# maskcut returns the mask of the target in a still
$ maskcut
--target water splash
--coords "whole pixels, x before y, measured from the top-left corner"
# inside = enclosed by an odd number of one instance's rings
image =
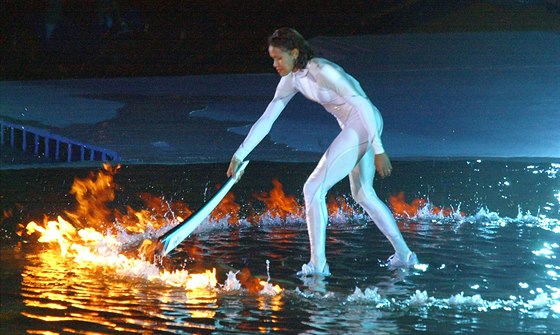
[[[237,291],[241,290],[242,288],[240,281],[237,278],[239,271],[236,272],[230,271],[227,273],[227,277],[223,285],[220,286],[222,291],[226,292]]]
[[[346,301],[351,302],[364,302],[371,303],[375,304],[377,308],[379,308],[388,303],[388,300],[382,298],[378,292],[378,288],[376,287],[372,289],[367,287],[363,292],[360,288],[356,287],[353,293],[346,298]]]
[[[560,319],[560,295],[556,294],[540,293],[536,295],[531,299],[524,299],[521,297],[512,296],[507,299],[489,300],[484,299],[480,294],[469,296],[461,292],[446,298],[438,298],[428,295],[427,291],[423,291],[417,290],[408,297],[404,298],[392,297],[384,297],[379,291],[377,287],[363,289],[356,287],[353,293],[344,298],[346,303],[361,304],[365,304],[370,305],[378,309],[390,311],[392,310],[439,309],[476,310],[482,312],[493,310],[516,311],[521,314],[534,313],[542,313],[555,318]]]
[[[273,296],[277,295],[282,292],[282,290],[279,285],[274,285],[270,283],[270,262],[267,258],[266,262],[267,268],[267,282],[261,281],[261,285],[263,285],[263,289],[259,292],[259,294],[264,295]]]

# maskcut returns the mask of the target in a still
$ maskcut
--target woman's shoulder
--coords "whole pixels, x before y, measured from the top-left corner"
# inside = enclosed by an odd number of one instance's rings
[[[331,61],[327,59],[320,57],[314,57],[308,61],[308,66],[318,67],[331,66],[339,67],[338,65]]]
[[[319,74],[323,72],[335,72],[344,73],[344,71],[342,67],[341,67],[337,64],[331,61],[324,58],[318,57],[316,57],[309,60],[307,67],[310,72],[314,73]]]

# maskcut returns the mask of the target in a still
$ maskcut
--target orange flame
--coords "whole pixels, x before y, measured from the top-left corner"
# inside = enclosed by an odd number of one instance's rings
[[[354,213],[354,209],[350,206],[344,197],[340,196],[336,197],[332,196],[330,196],[327,204],[327,208],[329,216],[334,216],[344,214],[342,215],[350,216]]]
[[[238,279],[242,286],[246,288],[249,292],[253,293],[257,293],[262,290],[264,286],[261,283],[261,279],[254,277],[253,276],[248,268],[244,268],[239,272],[238,277]]]
[[[38,241],[44,243],[55,243],[59,245],[62,256],[66,255],[70,247],[74,242],[77,236],[77,231],[73,225],[59,216],[57,221],[49,220],[45,217],[42,227],[32,220],[26,227],[29,236],[35,232],[39,232],[41,236]]]
[[[397,196],[391,196],[389,202],[395,216],[408,217],[410,218],[415,216],[423,209],[427,209],[430,214],[440,216],[447,217],[452,216],[455,211],[451,208],[446,207],[442,208],[435,206],[431,205],[427,200],[423,199],[415,199],[408,203],[407,204],[406,199],[404,193],[400,192]],[[464,216],[464,212],[460,212],[460,216]]]
[[[147,229],[157,230],[174,222],[179,222],[192,214],[188,206],[180,202],[172,202],[144,193],[139,196],[147,209],[135,211],[131,206],[127,206],[126,214],[112,209],[107,205],[115,199],[115,185],[113,177],[119,168],[104,164],[103,169],[83,179],[75,178],[70,192],[76,196],[77,206],[75,212],[65,212],[67,218],[58,216],[57,220],[49,220],[46,216],[41,225],[33,221],[26,224],[27,235],[39,234],[38,242],[57,245],[63,257],[72,258],[76,263],[110,267],[118,271],[125,271],[132,274],[147,274],[149,280],[159,280],[172,285],[180,285],[191,291],[201,289],[212,288],[217,285],[216,270],[206,270],[202,273],[190,273],[185,270],[170,271],[157,269],[156,265],[151,263],[159,246],[158,242],[142,238]],[[235,201],[234,194],[228,194],[222,203],[211,215],[216,221],[227,217],[230,224],[236,221],[240,207]],[[244,286],[251,291],[260,292],[265,288],[268,295],[281,293],[282,289],[267,282],[263,282],[251,275],[249,270],[245,268],[242,272]],[[133,238],[136,253],[123,249],[123,243],[118,241],[116,232],[121,226],[127,234],[140,234],[140,240]],[[290,212],[299,210],[299,206],[293,197],[284,196],[281,186],[278,182],[270,197],[285,197],[284,207],[272,206],[274,208],[287,208]]]
[[[70,193],[75,196],[77,204],[75,211],[65,211],[66,219],[59,216],[57,220],[44,219],[42,226],[32,221],[27,226],[28,236],[37,231],[40,235],[39,242],[52,243],[58,244],[64,255],[68,253],[70,246],[75,243],[82,243],[78,235],[86,229],[91,231],[115,234],[120,225],[127,234],[142,234],[149,228],[156,230],[172,223],[182,221],[182,217],[188,217],[191,213],[187,205],[179,202],[168,202],[162,198],[154,197],[146,193],[140,194],[140,198],[148,209],[137,211],[128,206],[125,214],[111,208],[107,205],[115,199],[115,189],[114,176],[121,166],[114,167],[109,164],[105,163],[101,169],[95,173],[91,172],[87,178],[75,178]],[[154,248],[143,247],[139,249],[141,258],[145,256],[142,252],[149,249],[153,254]]]
[[[102,168],[97,174],[91,173],[89,177],[83,179],[75,178],[70,193],[75,196],[77,203],[77,207],[75,211],[65,213],[72,218],[73,223],[80,227],[92,227],[101,228],[106,224],[111,221],[111,210],[107,207],[107,203],[113,201],[115,197],[115,185],[113,179],[114,174],[120,169],[120,164],[113,168],[110,164],[104,163]]]
[[[234,194],[230,192],[224,198],[211,214],[212,220],[219,221],[227,217],[228,223],[230,224],[234,224],[238,222],[238,218],[240,207],[240,205],[235,202],[235,198]]]
[[[419,209],[425,206],[426,201],[422,199],[414,199],[411,203],[407,203],[403,192],[400,192],[398,195],[390,197],[389,202],[395,216],[399,216],[406,217],[413,217],[417,213]]]
[[[173,222],[180,222],[184,218],[190,216],[192,212],[187,205],[181,202],[169,202],[160,197],[155,197],[147,193],[141,193],[139,196],[147,209],[135,210],[128,205],[126,215],[117,211],[114,213],[116,221],[120,223],[125,229],[127,233],[144,233],[149,226],[156,230]]]
[[[266,207],[266,212],[273,217],[278,217],[284,220],[289,215],[301,216],[303,212],[303,208],[297,201],[294,195],[285,195],[282,184],[276,179],[272,180],[274,187],[269,193],[265,192],[258,194],[254,194],[254,197],[264,203]]]
[[[113,177],[119,168],[104,164],[103,169],[83,179],[75,178],[70,192],[76,196],[77,206],[74,212],[66,212],[67,219],[60,216],[55,221],[45,217],[42,223],[31,221],[26,225],[27,235],[38,233],[38,242],[56,245],[60,250],[61,256],[70,258],[78,264],[93,264],[139,274],[152,273],[147,279],[152,280],[156,279],[174,285],[183,285],[188,291],[206,287],[215,287],[217,283],[215,270],[197,274],[182,270],[170,272],[166,270],[157,271],[151,261],[159,243],[146,239],[140,240],[135,254],[122,249],[123,244],[116,239],[115,226],[122,225],[128,233],[144,233],[146,228],[158,229],[164,225],[180,221],[182,216],[187,217],[191,212],[186,205],[178,202],[168,202],[161,198],[154,197],[142,193],[141,198],[150,210],[135,211],[128,205],[126,215],[109,208],[107,204],[115,199],[115,186]]]

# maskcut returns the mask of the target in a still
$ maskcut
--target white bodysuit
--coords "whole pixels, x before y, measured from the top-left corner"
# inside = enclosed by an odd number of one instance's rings
[[[262,140],[269,132],[273,124],[290,100],[297,92],[301,92],[307,98],[320,104],[337,119],[342,130],[333,141],[304,185],[304,196],[306,208],[306,217],[311,249],[311,262],[320,273],[326,267],[325,245],[327,220],[326,195],[329,189],[342,179],[349,175],[352,196],[366,211],[379,228],[391,242],[396,252],[406,255],[410,251],[403,238],[389,209],[378,197],[373,188],[375,169],[374,155],[384,153],[384,149],[380,138],[383,126],[383,122],[380,112],[370,101],[357,81],[336,64],[321,58],[313,58],[308,63],[305,69],[294,72],[282,77],[277,87],[274,97],[263,114],[252,127],[246,138],[233,156],[242,161]]]

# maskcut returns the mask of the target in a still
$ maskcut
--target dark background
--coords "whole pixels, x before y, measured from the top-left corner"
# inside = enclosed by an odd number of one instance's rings
[[[72,78],[207,74],[212,73],[250,73],[271,71],[271,65],[266,50],[266,39],[277,27],[288,26],[296,28],[308,39],[321,35],[389,34],[415,32],[435,33],[440,32],[538,30],[560,30],[560,0],[449,1],[445,0],[333,1],[297,1],[287,0],[265,1],[218,1],[44,0],[40,1],[2,0],[1,5],[1,51],[0,80],[59,79]]]

